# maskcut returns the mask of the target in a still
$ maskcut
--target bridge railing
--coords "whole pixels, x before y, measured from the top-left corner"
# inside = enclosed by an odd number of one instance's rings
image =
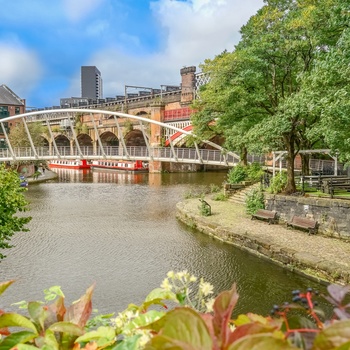
[[[204,164],[212,164],[226,166],[231,166],[238,163],[237,158],[230,154],[223,154],[220,150],[183,148],[155,147],[131,146],[126,147],[118,146],[105,146],[93,148],[92,146],[81,146],[77,147],[63,146],[58,147],[37,147],[35,151],[31,148],[13,148],[13,154],[7,149],[0,149],[0,161],[31,160],[69,159],[83,158],[91,160],[96,159],[133,159],[163,161],[174,162]]]

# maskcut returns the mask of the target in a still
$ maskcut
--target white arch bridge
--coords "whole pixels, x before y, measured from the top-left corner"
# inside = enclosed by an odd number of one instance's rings
[[[0,119],[1,126],[7,145],[7,149],[0,149],[0,161],[5,162],[65,159],[81,159],[94,160],[98,159],[123,160],[137,160],[215,165],[231,167],[239,163],[240,158],[236,153],[224,150],[221,146],[207,140],[194,141],[194,148],[184,148],[176,147],[176,142],[190,135],[195,140],[197,139],[190,129],[185,130],[171,125],[147,118],[123,113],[92,109],[64,109],[37,111]],[[11,138],[8,132],[7,123],[20,119],[23,123],[30,147],[14,147],[11,143]],[[77,114],[90,115],[90,136],[93,140],[93,146],[81,145],[74,125]],[[128,146],[123,134],[121,120],[131,120],[138,130],[142,133],[144,146]],[[40,122],[47,127],[47,138],[49,142],[49,146],[36,146],[28,126],[32,122]],[[116,130],[118,141],[118,146],[104,144],[99,131],[105,122],[108,127]],[[57,126],[63,123],[67,128],[64,133],[69,135],[70,145],[66,146],[59,145],[56,140],[58,135]],[[158,134],[167,135],[167,147],[161,147],[153,142],[153,132]],[[100,122],[95,119],[96,113],[105,117]],[[207,144],[210,149],[200,147]]]

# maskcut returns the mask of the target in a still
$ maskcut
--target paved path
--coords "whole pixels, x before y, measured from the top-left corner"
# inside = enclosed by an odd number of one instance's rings
[[[44,170],[46,171],[42,174],[36,179],[32,178],[34,177],[29,177],[27,178],[28,184],[34,183],[38,183],[43,182],[50,180],[55,179],[58,177],[57,173],[54,172],[49,170]]]
[[[212,215],[207,217],[201,216],[199,209],[199,198],[186,200],[177,205],[178,212],[186,215],[187,219],[183,220],[183,215],[179,214],[178,218],[184,221],[188,219],[193,220],[201,231],[205,232],[236,245],[248,250],[257,255],[264,256],[281,264],[300,271],[316,279],[345,284],[350,284],[350,242],[335,238],[326,237],[319,234],[309,235],[305,232],[288,228],[282,224],[270,225],[266,222],[259,220],[251,220],[251,216],[245,213],[245,205],[233,203],[229,201],[215,201],[208,198],[204,198],[212,206]]]

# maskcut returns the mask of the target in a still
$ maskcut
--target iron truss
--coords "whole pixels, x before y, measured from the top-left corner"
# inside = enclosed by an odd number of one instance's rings
[[[226,151],[220,146],[208,140],[202,140],[199,142],[207,144],[214,148],[210,150],[206,149],[200,149],[196,142],[193,149],[188,148],[184,149],[175,147],[171,136],[175,133],[182,135],[195,137],[191,131],[187,131],[178,127],[139,116],[131,115],[119,112],[91,109],[92,110],[72,108],[68,109],[36,111],[1,119],[0,123],[9,149],[0,151],[0,161],[41,160],[64,159],[139,159],[143,160],[187,163],[210,164],[228,166],[232,166],[236,164],[240,161],[240,157],[233,152]],[[95,135],[96,147],[83,147],[79,144],[74,126],[74,119],[77,113],[89,114],[89,111]],[[103,145],[93,114],[107,115],[109,118],[113,115],[114,125],[118,131],[118,139],[120,143],[119,147],[114,147]],[[142,132],[146,146],[140,147],[127,147],[121,128],[118,117],[130,119],[138,122],[139,126],[138,129]],[[5,122],[22,119],[30,144],[30,148],[16,149],[11,145],[5,126]],[[35,146],[28,127],[28,123],[39,121],[47,126],[52,144],[50,147],[39,147]],[[168,140],[169,147],[155,147],[150,145],[145,125],[154,124],[159,126],[164,129]],[[56,142],[52,128],[58,125],[62,125],[62,121],[70,131],[70,136],[74,143],[74,147],[60,147]],[[172,129],[172,133],[168,132]]]

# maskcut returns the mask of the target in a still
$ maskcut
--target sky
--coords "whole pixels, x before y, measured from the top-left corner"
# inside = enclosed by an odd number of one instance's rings
[[[225,50],[232,51],[240,38],[239,30],[263,5],[263,0],[69,0],[0,0],[0,85],[5,84],[21,98],[26,99],[27,108],[38,108],[59,106],[60,98],[81,97],[80,66],[95,66],[100,70],[103,81],[103,98],[124,95],[125,85],[147,87],[157,89],[162,85],[181,85],[180,68],[195,65],[200,73],[199,65],[206,59],[212,59]]]

